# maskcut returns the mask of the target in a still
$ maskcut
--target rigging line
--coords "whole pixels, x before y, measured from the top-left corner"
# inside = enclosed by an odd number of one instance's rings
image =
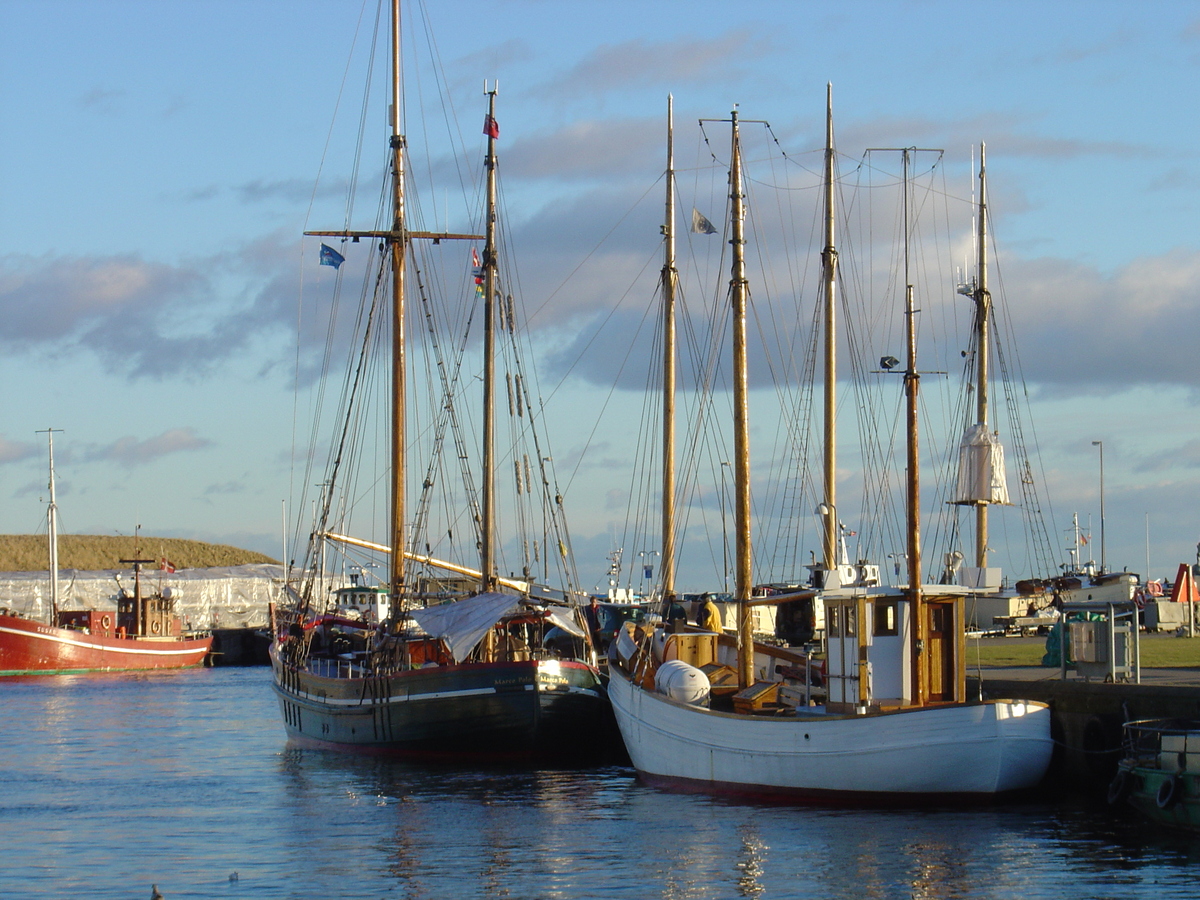
[[[441,99],[443,110],[449,109],[449,115],[443,116],[451,146],[457,146],[457,152],[452,154],[460,186],[466,196],[468,185],[477,190],[481,189],[482,179],[480,170],[472,166],[466,166],[462,163],[467,157],[467,143],[462,131],[461,121],[453,102],[453,93],[449,88],[449,80],[446,75],[445,68],[436,40],[426,0],[418,0],[427,48],[438,86],[438,94]]]
[[[546,534],[552,532],[559,546],[566,550],[557,555],[563,579],[570,585],[578,584],[578,576],[560,490],[554,468],[545,465],[552,460],[547,431],[541,425],[546,409],[546,402],[541,393],[538,369],[534,368],[532,379],[525,360],[536,355],[529,328],[516,326],[517,305],[513,303],[513,291],[503,289],[508,286],[503,284],[494,302],[507,302],[507,327],[501,330],[508,338],[500,344],[501,351],[516,374],[518,403],[522,402],[527,415],[528,427],[514,430],[514,438],[532,442],[542,484],[548,488],[553,475],[555,494],[553,501],[544,495],[541,504]],[[519,284],[519,270],[513,257],[505,203],[500,203],[499,256],[506,260],[505,268],[510,273],[506,280]],[[505,191],[503,179],[498,177],[498,189],[502,196]],[[514,443],[513,457],[516,462],[516,447]],[[522,292],[517,286],[515,293],[521,296]]]
[[[1006,326],[1006,332],[1012,347],[1012,356],[1015,362],[1013,378],[1006,378],[1006,382],[1015,386],[1019,384],[1024,397],[1026,411],[1031,407],[1032,399],[1029,394],[1021,360],[1019,344],[1012,338],[1015,332],[1010,309],[1006,299],[1005,279],[993,227],[988,230],[992,236],[994,261],[992,266],[997,288],[992,293],[994,298],[998,296],[1004,302],[993,304],[993,308],[999,307],[1001,315]],[[1027,415],[1030,430],[1033,434],[1033,455],[1036,456],[1041,473],[1041,484],[1045,485],[1049,483],[1044,464],[1036,429],[1036,423],[1031,415]],[[1055,521],[1051,497],[1047,492],[1045,500],[1051,522]],[[1025,455],[1025,461],[1028,466],[1030,454],[1028,445],[1022,442]],[[1047,533],[1046,540],[1048,546],[1053,546]],[[1043,518],[1041,527],[1045,530],[1045,523]],[[991,211],[990,206],[988,212],[990,221]],[[1000,322],[996,322],[997,329]]]
[[[530,326],[542,312],[592,258],[631,214],[659,184],[663,176],[656,180],[643,193],[610,228],[589,252],[585,256],[562,280],[532,312],[524,318]],[[570,371],[569,369],[565,376],[546,399],[550,399],[562,385]]]
[[[782,352],[780,373],[774,373],[774,362],[771,366],[779,397],[780,412],[770,455],[770,472],[783,471],[783,477],[769,479],[770,490],[763,499],[764,512],[763,543],[774,546],[774,551],[768,555],[759,555],[760,564],[773,575],[780,565],[781,543],[784,531],[790,530],[791,520],[783,511],[792,492],[792,481],[787,474],[795,457],[794,447],[797,443],[795,411],[801,406],[799,374],[795,369],[796,345],[802,330],[798,327],[782,328],[777,316],[777,307],[772,303],[770,321],[777,338],[773,346]],[[796,204],[783,205],[784,189],[778,189],[780,179],[775,169],[777,157],[771,156],[773,180],[769,184],[774,186],[775,213],[780,223],[779,230],[784,236],[785,270],[789,278],[791,295],[798,305],[801,288],[797,278],[793,255],[786,250],[799,243],[795,214]],[[808,234],[815,234],[816,205],[809,205],[812,212]],[[762,276],[766,284],[777,267],[763,267]],[[806,272],[814,255],[810,252],[803,255],[803,267]],[[754,222],[755,234],[761,233],[757,216]],[[808,357],[801,355],[801,359],[807,363]],[[792,317],[793,322],[798,323],[798,317]],[[764,357],[771,359],[769,350]],[[768,183],[757,179],[758,184]]]
[[[334,299],[329,312],[321,374],[317,381],[317,396],[314,403],[314,412],[311,431],[309,437],[301,500],[296,511],[294,534],[298,536],[303,533],[302,524],[305,518],[309,487],[312,481],[318,437],[322,429],[321,422],[326,403],[325,398],[333,355],[337,316],[341,306],[342,275],[340,269],[335,276]],[[351,335],[361,333],[364,312],[368,307],[367,301],[371,278],[365,278],[362,284],[355,322],[351,330]],[[348,364],[345,369],[338,410],[342,410],[346,406],[354,357],[352,341],[350,346]],[[339,420],[343,414],[339,411],[336,416]]]
[[[620,378],[635,346],[631,341],[627,343],[626,351],[617,370],[613,383],[597,416],[596,421],[584,444],[585,449],[581,453],[571,474],[567,481],[567,490],[569,490],[586,456],[586,450],[599,427],[604,413],[616,390]],[[632,284],[620,298],[593,334],[576,360],[568,370],[568,374],[582,359],[582,355],[598,338],[601,330],[614,316],[624,300],[632,290]],[[635,283],[643,277],[648,266],[658,260],[648,259],[636,278]],[[649,312],[644,312],[642,321],[634,335],[639,334]],[[546,399],[552,399],[557,388]],[[558,385],[565,384],[565,375]]]
[[[478,524],[481,520],[478,493],[468,461],[468,453],[457,416],[454,398],[461,383],[461,374],[477,305],[471,304],[460,344],[452,355],[449,367],[437,337],[439,330],[435,308],[430,300],[422,279],[423,269],[414,261],[414,266],[420,300],[430,338],[430,346],[438,379],[442,389],[442,401],[434,418],[431,454],[415,517],[411,546],[412,552],[418,552],[421,542],[427,534],[429,510],[432,502],[432,488],[441,481],[435,476],[441,464],[446,432],[449,428],[459,459],[466,503],[472,520],[476,525],[476,539],[480,539]]]
[[[634,455],[630,469],[629,489],[621,535],[621,545],[635,547],[649,543],[649,529],[645,519],[653,517],[650,499],[650,486],[653,480],[655,442],[653,437],[656,433],[658,404],[653,401],[661,395],[654,390],[661,387],[656,380],[656,361],[662,358],[662,317],[655,314],[662,308],[656,303],[650,303],[646,315],[654,323],[651,347],[644,357],[649,361],[641,393],[642,414],[637,417],[638,431],[633,444]],[[660,288],[653,293],[656,300],[661,297],[661,281]]]
[[[518,375],[518,405],[523,395],[528,426],[520,430],[525,439],[532,442],[543,484],[547,484],[545,461],[553,461],[549,445],[549,431],[542,426],[545,403],[538,393],[536,405],[530,389],[531,383],[536,386],[538,381],[529,377],[525,362],[525,354],[521,352],[521,341],[525,341],[528,350],[532,351],[526,328],[514,328],[511,319],[506,346],[511,352],[513,367]],[[562,496],[555,482],[555,505],[550,507],[552,530],[562,546],[570,548],[570,539]],[[578,585],[579,581],[573,554],[568,552],[565,564],[569,569],[564,576],[570,585]],[[515,306],[510,312],[510,316],[515,315]]]
[[[310,548],[314,548],[315,542],[321,540],[317,536],[327,530],[330,510],[329,505],[344,460],[350,447],[350,416],[347,415],[336,444],[331,450],[330,466],[327,479],[329,487],[324,504],[319,511],[318,524],[313,535],[310,539]],[[358,362],[348,379],[346,401],[346,408],[348,414],[363,383],[363,376],[367,368],[371,341],[374,336],[376,316],[378,309],[378,292],[376,292],[368,314],[358,355]],[[308,560],[315,558],[310,554]]]
[[[317,414],[314,418],[312,432],[310,436],[310,447],[316,448],[321,426],[321,412],[324,408],[327,379],[332,360],[337,309],[331,307],[329,323],[326,333],[326,353],[324,358],[316,405]],[[352,402],[350,388],[355,356],[353,342],[348,349],[347,363],[335,419],[340,420],[349,415]],[[367,298],[371,296],[372,284],[377,293],[381,288],[383,274],[376,274],[374,278],[363,279],[355,321],[351,331],[352,335],[360,333],[363,323],[364,312],[368,309]],[[386,184],[381,183],[379,199],[379,209],[376,220],[378,225],[386,199]],[[298,510],[297,533],[299,533],[302,511]],[[372,304],[379,303],[376,296],[372,298]],[[306,484],[311,480],[306,471]],[[376,264],[383,267],[383,260]]]
[[[373,65],[369,63],[367,67],[367,84],[364,93],[364,103],[360,109],[359,126],[350,181],[348,188],[344,222],[348,224],[351,220],[354,201],[356,195],[362,156],[366,117]],[[319,410],[324,406],[325,380],[331,360],[335,330],[334,325],[339,305],[340,290],[335,287],[335,298],[329,314],[329,326],[326,332],[326,352],[323,360],[322,375],[316,400],[318,412],[313,421],[313,433],[310,439],[310,447],[316,447],[315,435],[320,422]],[[378,44],[378,21],[373,32],[369,59],[373,64]],[[297,513],[296,535],[302,533],[300,525],[305,503],[301,503]],[[380,210],[387,186],[386,178],[380,182]],[[310,470],[307,470],[303,495],[306,499]],[[363,295],[365,299],[369,279],[363,282]],[[360,321],[364,304],[360,302],[359,311]],[[337,284],[341,284],[339,271]],[[381,213],[377,213],[377,221]]]
[[[327,159],[342,100],[344,96],[356,45],[360,34],[366,5],[364,0],[355,27],[350,49],[335,101],[333,110],[305,214],[303,231],[308,229],[318,189]],[[292,422],[291,457],[295,461],[299,411],[299,396],[301,345],[303,332],[303,304],[305,245],[301,240],[299,291],[300,301],[297,305],[296,332],[297,336],[293,375],[294,379]],[[293,496],[295,489],[295,467],[290,465],[288,496]],[[286,568],[289,562],[285,558],[282,562]],[[299,535],[299,527],[292,532]]]

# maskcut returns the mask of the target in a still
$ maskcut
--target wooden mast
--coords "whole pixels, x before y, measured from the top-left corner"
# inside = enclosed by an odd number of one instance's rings
[[[390,536],[391,556],[390,594],[393,609],[398,610],[407,591],[405,559],[406,408],[405,308],[404,277],[405,272],[404,139],[401,129],[401,114],[400,0],[392,0],[391,10],[392,52],[391,60],[392,88],[390,148],[392,152],[392,226],[388,241],[391,257],[392,281],[392,374],[391,405],[391,517]]]
[[[907,355],[905,375],[906,414],[907,520],[908,591],[914,624],[916,689],[914,695],[915,705],[924,705],[928,698],[929,688],[928,660],[929,624],[926,619],[921,588],[921,560],[919,498],[918,398],[920,376],[916,366],[916,339],[914,293],[910,275],[909,170],[911,150],[904,148],[902,193],[905,288],[905,320]]]
[[[667,159],[664,233],[664,263],[661,275],[664,355],[663,362],[663,414],[661,544],[662,587],[664,608],[668,608],[675,598],[675,491],[676,487],[675,454],[676,334],[676,291],[678,279],[675,257],[675,193],[673,159],[673,97],[668,95]]]
[[[748,366],[747,349],[747,285],[744,256],[744,222],[745,216],[738,114],[736,108],[731,112],[732,138],[730,173],[732,207],[731,220],[732,268],[731,277],[731,294],[733,326],[735,534],[735,597],[738,613],[738,664],[739,687],[744,688],[754,683],[754,658],[750,597],[752,576]]]
[[[990,346],[989,341],[991,306],[987,280],[987,201],[986,190],[985,145],[980,143],[980,197],[978,207],[977,240],[977,279],[973,298],[976,305],[976,335],[977,347],[976,372],[977,422],[986,433],[989,428],[989,384]],[[989,498],[980,498],[976,505],[976,566],[982,569],[987,567],[988,553],[988,536]]]
[[[392,214],[391,228],[384,230],[306,231],[306,235],[359,239],[364,238],[381,239],[390,253],[392,346],[390,454],[391,467],[389,544],[391,563],[389,590],[393,611],[400,611],[403,597],[408,593],[405,574],[406,514],[406,388],[405,299],[404,283],[408,242],[414,239],[447,240],[481,240],[484,235],[417,231],[406,230],[404,189],[405,174],[404,163],[405,140],[402,130],[402,77],[400,47],[400,0],[392,0],[390,17],[391,27],[391,83],[390,130]]]
[[[834,169],[835,165],[833,138],[832,85],[827,83],[827,108],[825,162],[825,244],[822,256],[825,307],[824,330],[824,500],[823,563],[826,573],[832,572],[837,563],[837,533],[838,519],[836,489],[836,280],[838,258],[835,243]]]
[[[487,134],[485,240],[482,264],[484,283],[484,367],[483,378],[484,394],[482,462],[483,466],[481,522],[481,588],[485,593],[496,589],[495,541],[495,466],[494,453],[495,433],[494,374],[495,362],[496,257],[496,170],[494,113],[497,89],[494,85],[490,92],[484,84],[489,103],[485,130]]]

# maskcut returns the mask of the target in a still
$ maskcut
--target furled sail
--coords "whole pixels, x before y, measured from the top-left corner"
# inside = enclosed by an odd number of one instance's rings
[[[959,467],[955,502],[964,504],[981,503],[1006,505],[1010,503],[1005,475],[1004,450],[997,436],[981,424],[974,424],[967,429],[960,444]]]

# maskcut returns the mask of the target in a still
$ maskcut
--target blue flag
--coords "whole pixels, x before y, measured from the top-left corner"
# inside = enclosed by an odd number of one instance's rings
[[[337,251],[333,248],[323,243],[320,248],[320,264],[332,266],[336,269],[344,262],[344,257]]]

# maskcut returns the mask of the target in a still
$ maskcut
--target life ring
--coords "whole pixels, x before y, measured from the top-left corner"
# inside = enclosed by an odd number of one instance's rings
[[[161,629],[161,625],[160,622],[156,620],[151,623],[151,629],[152,633],[158,635]]]
[[[106,614],[101,617],[101,625],[104,630],[109,630],[112,624],[111,619],[109,615]]]
[[[1168,809],[1176,803],[1179,793],[1179,775],[1172,775],[1161,783],[1156,796],[1156,803],[1159,809]]]
[[[1139,588],[1134,592],[1133,599],[1134,603],[1138,610],[1142,610],[1145,608],[1147,600],[1147,593],[1143,588]]]
[[[1129,771],[1125,769],[1119,770],[1107,789],[1107,801],[1109,805],[1117,805],[1125,800],[1130,792],[1132,785]]]
[[[1164,591],[1162,583],[1157,581],[1151,581],[1147,583],[1146,588],[1150,596],[1157,597],[1163,595]]]

